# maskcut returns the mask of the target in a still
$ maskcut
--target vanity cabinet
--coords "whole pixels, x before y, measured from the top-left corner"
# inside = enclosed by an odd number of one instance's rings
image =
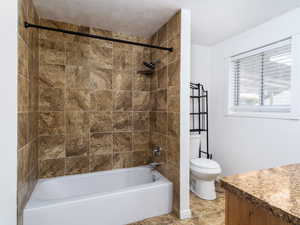
[[[227,190],[225,195],[226,201],[226,210],[225,214],[226,216],[225,221],[226,221],[225,225],[292,225],[291,223],[287,223],[282,220],[278,217],[273,216],[272,213],[261,207],[254,204],[249,201],[238,196],[228,191]]]
[[[221,185],[226,191],[225,197],[226,199],[226,213],[225,225],[300,225],[300,163],[278,167],[249,172],[226,177],[220,178]]]

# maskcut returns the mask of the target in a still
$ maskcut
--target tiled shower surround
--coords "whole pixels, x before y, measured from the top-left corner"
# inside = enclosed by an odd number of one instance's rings
[[[143,69],[142,61],[150,61],[150,50],[146,48],[81,37],[40,30],[40,77],[39,82],[40,92],[39,105],[40,109],[39,122],[39,177],[43,178],[131,167],[143,165],[149,163],[151,155],[149,150],[150,130],[150,90],[151,80],[149,76],[141,75],[136,72]],[[93,28],[84,27],[41,19],[40,24],[47,26],[116,38],[149,43],[148,40]]]
[[[152,60],[160,60],[159,66],[154,76],[151,77],[151,97],[152,107],[150,115],[150,131],[151,135],[150,139],[151,149],[155,146],[161,146],[163,151],[160,159],[155,159],[164,162],[159,171],[173,183],[174,193],[174,210],[178,215],[179,207],[180,185],[179,181],[180,165],[180,34],[181,20],[179,12],[174,16],[152,36],[151,41],[154,45],[173,47],[175,49],[172,53],[155,50],[151,50],[151,54]]]
[[[178,52],[172,53],[164,52],[160,50],[152,52],[147,48],[116,43],[40,30],[40,76],[39,83],[40,91],[39,106],[40,110],[39,121],[39,177],[51,177],[144,165],[151,161],[150,128],[158,128],[153,130],[152,141],[154,145],[156,135],[168,137],[169,131],[178,133],[173,122],[177,119],[179,108],[179,100],[177,92],[179,87]],[[117,38],[148,43],[152,41],[126,35],[98,29],[79,26],[41,19],[41,25]],[[179,29],[179,16],[177,15],[171,22],[170,30],[175,30],[168,35],[166,24],[153,38],[153,42],[167,46],[171,44],[178,45]],[[150,61],[152,56],[153,60],[157,59],[161,60],[158,71],[154,76],[138,75],[137,71],[144,70],[143,61]],[[161,160],[165,161],[166,146],[162,146],[163,150]],[[167,89],[169,96],[169,107],[167,107]],[[178,144],[178,137],[170,135],[170,139],[176,139]],[[167,113],[169,120],[167,124]],[[153,117],[157,118],[156,123]]]
[[[39,20],[31,0],[19,0],[18,23],[18,147],[17,151],[18,159],[18,184],[17,188],[18,204],[18,224],[22,225],[22,217],[23,209],[33,190],[38,176],[38,114],[39,110],[38,99],[39,94],[38,81],[39,62],[38,39],[38,30],[24,30],[24,20],[34,23],[38,23]]]

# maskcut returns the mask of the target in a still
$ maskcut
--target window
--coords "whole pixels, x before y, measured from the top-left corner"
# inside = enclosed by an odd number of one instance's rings
[[[291,111],[291,70],[292,64],[291,43],[291,39],[286,39],[288,40],[281,41],[259,48],[231,57],[231,75],[232,79],[231,92],[231,111],[236,112],[275,112],[286,113]]]

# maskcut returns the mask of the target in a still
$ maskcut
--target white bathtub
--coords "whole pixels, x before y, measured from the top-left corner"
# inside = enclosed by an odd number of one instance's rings
[[[92,173],[39,180],[32,195],[25,208],[24,213],[24,225],[122,225],[142,220],[146,218],[162,215],[171,212],[172,208],[172,183],[165,178],[158,172],[145,167],[139,167]]]

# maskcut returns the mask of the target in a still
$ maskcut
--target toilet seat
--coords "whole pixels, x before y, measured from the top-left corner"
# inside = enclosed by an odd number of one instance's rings
[[[197,159],[192,159],[191,162],[191,166],[198,168],[206,169],[207,170],[211,169],[215,170],[217,169],[221,169],[219,164],[216,161],[208,159],[202,158],[195,158]]]
[[[190,169],[191,169],[192,174],[194,173],[198,173],[208,175],[220,174],[221,172],[221,168],[217,168],[213,169],[202,168],[191,165]]]

